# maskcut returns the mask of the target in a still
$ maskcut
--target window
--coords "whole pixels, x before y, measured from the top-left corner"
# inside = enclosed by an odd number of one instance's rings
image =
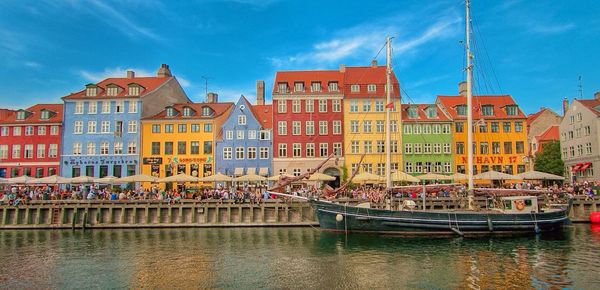
[[[328,83],[328,89],[330,92],[334,92],[338,91],[338,82],[335,82],[333,81]]]
[[[523,122],[519,121],[518,121],[516,122],[515,123],[515,132],[522,132],[523,126]]]
[[[238,115],[238,125],[246,125],[247,123],[246,116],[244,115]]]
[[[358,112],[358,101],[356,100],[350,100],[350,103],[349,108],[350,112]]]
[[[166,116],[168,117],[172,117],[176,115],[175,109],[171,107],[168,107],[166,110]]]
[[[318,99],[319,111],[320,112],[327,112],[327,100],[325,99],[320,99],[319,101]]]
[[[75,121],[74,124],[74,129],[73,133],[76,134],[82,134],[83,132],[83,122],[81,121]]]
[[[299,143],[293,143],[292,146],[293,152],[292,150],[293,156],[294,157],[301,157],[301,144]]]
[[[384,110],[384,105],[383,101],[378,100],[376,101],[375,102],[375,112],[383,112]]]
[[[385,163],[377,163],[376,166],[376,174],[381,176],[385,174]]]
[[[450,130],[451,132],[450,128],[450,124],[443,124],[442,127],[442,133],[445,134],[449,134],[451,133]]]
[[[213,153],[212,149],[213,145],[212,146],[212,141],[204,141],[203,146],[203,153],[206,154],[211,154]]]
[[[574,123],[575,119],[575,117],[576,116],[572,115],[570,117],[570,122],[571,124]]]
[[[385,153],[385,144],[383,140],[377,140],[376,142],[377,153]]]
[[[0,145],[0,159],[4,159],[8,158],[8,145]]]
[[[9,135],[9,131],[10,131],[9,127],[5,126],[1,128],[1,132],[0,136],[7,136]]]
[[[372,124],[371,120],[366,120],[364,121],[363,122],[363,133],[371,133],[372,131]]]
[[[58,153],[58,144],[50,144],[49,146],[48,153],[48,157],[51,158],[56,158]]]
[[[31,159],[29,158],[33,158],[33,144],[27,144],[25,145],[24,146],[24,158]]]
[[[110,122],[108,121],[102,121],[101,126],[101,133],[109,133],[110,131]]]
[[[574,157],[575,155],[575,150],[574,146],[571,146],[569,147],[570,157]]]
[[[437,109],[434,107],[427,107],[425,110],[425,111],[427,118],[431,119],[433,118],[437,118]]]
[[[584,132],[585,136],[589,136],[591,133],[591,129],[589,125],[584,127]]]
[[[457,108],[456,109],[457,115],[462,116],[466,116],[467,114],[467,106],[465,105],[459,105],[455,107]]]
[[[262,140],[270,140],[270,137],[271,133],[270,135],[271,132],[267,130],[261,130],[259,133],[259,139]]]
[[[165,142],[164,154],[167,155],[172,155],[173,153],[174,146],[173,142]]]
[[[342,144],[338,142],[336,142],[332,144],[333,146],[333,153],[337,156],[342,156]]]
[[[578,144],[577,147],[577,155],[579,156],[583,155],[583,146],[582,144]]]
[[[230,140],[234,139],[233,138],[233,130],[226,130],[225,133],[225,139]]]
[[[351,120],[350,123],[350,133],[358,133],[358,121],[356,120]]]
[[[241,130],[236,130],[236,139],[239,140],[244,140],[245,136],[245,131]]]
[[[384,131],[384,124],[383,120],[377,120],[376,123],[376,132],[379,133],[383,133]]]
[[[517,154],[523,154],[524,152],[524,142],[522,141],[516,141],[515,144],[515,149],[517,150],[515,150]]]
[[[119,155],[123,154],[123,143],[121,142],[115,142],[114,145],[114,149],[113,151],[115,155]]]
[[[358,154],[359,152],[359,141],[353,140],[351,142],[351,148],[350,146],[351,152],[351,154]]]
[[[319,121],[319,135],[327,135],[328,133],[328,126],[327,121]]]
[[[355,93],[360,91],[360,85],[354,84],[350,87],[352,93]]]
[[[287,83],[278,83],[278,93],[287,93]]]
[[[74,114],[83,114],[84,110],[84,103],[82,102],[77,102],[75,103]]]
[[[500,142],[492,142],[492,154],[498,154],[502,153],[500,151]]]
[[[210,123],[205,123],[204,126],[204,132],[212,132],[212,124]]]
[[[278,105],[278,113],[286,113],[287,111],[287,105],[286,100],[279,100],[277,101]]]
[[[187,132],[187,124],[178,124],[178,133],[183,133]]]
[[[301,174],[301,169],[299,168],[294,168],[293,171],[293,176],[300,176]]]
[[[200,145],[199,141],[191,141],[190,144],[190,154],[194,155],[198,155],[200,152]]]
[[[517,108],[517,106],[513,105],[509,105],[507,106],[506,107],[506,114],[510,116],[516,116],[518,111]]]
[[[421,134],[422,128],[421,124],[413,124],[413,133],[416,134]]]
[[[417,154],[422,154],[422,144],[420,143],[416,143],[413,145],[414,149],[414,153]]]
[[[123,113],[124,111],[124,102],[122,101],[118,101],[116,102],[115,111],[117,113]]]
[[[431,154],[432,150],[432,144],[430,143],[425,143],[423,146],[424,149],[423,150],[424,154]]]
[[[292,135],[299,135],[301,134],[301,130],[300,125],[301,127],[301,122],[299,121],[292,121]]]
[[[248,139],[253,140],[255,140],[257,136],[256,134],[256,130],[248,130]]]
[[[293,100],[292,101],[292,113],[300,113],[301,111],[300,107],[301,105],[301,100],[297,99]]]
[[[247,151],[248,159],[256,159],[257,157],[257,151],[256,147],[248,147]]]
[[[487,124],[483,123],[485,124],[480,124],[479,127],[479,132],[482,133],[487,133],[488,129],[487,131]]]
[[[93,134],[97,132],[97,125],[96,121],[88,121],[87,131],[88,133],[92,133]]]
[[[456,154],[465,154],[464,142],[457,142],[456,145]]]
[[[491,131],[492,133],[496,133],[499,132],[499,123],[497,122],[491,122]]]
[[[109,153],[109,143],[107,142],[102,142],[100,148],[100,154],[103,155],[108,155]]]
[[[354,174],[352,173],[357,172],[358,168],[358,163],[352,163],[351,166],[351,173]]]
[[[88,142],[87,147],[87,155],[96,155],[96,144],[93,142]]]
[[[231,160],[232,158],[232,148],[230,147],[224,147],[223,150],[223,159],[226,160]]]
[[[370,92],[376,92],[376,85],[374,84],[368,84],[367,87],[367,91]]]
[[[137,129],[138,125],[137,126],[137,121],[133,120],[129,120],[131,121],[128,121],[128,133],[137,133]]]
[[[363,166],[363,171],[368,173],[372,173],[372,164],[370,163],[364,163]]]
[[[278,153],[280,154],[277,156],[282,157],[287,157],[287,144],[279,144]]]
[[[493,105],[483,105],[481,107],[483,117],[484,116],[493,116]]]
[[[408,124],[404,124],[406,125],[403,125],[403,133],[406,134],[412,134],[412,125]]]
[[[371,153],[373,152],[372,145],[372,141],[365,140],[364,142],[363,140],[363,145],[364,153]]]
[[[152,133],[160,133],[161,131],[161,125],[157,124],[152,124]]]
[[[151,155],[160,155],[160,142],[152,142],[151,147]]]
[[[512,142],[504,142],[504,154],[512,154]]]
[[[207,106],[204,106],[202,109],[202,116],[213,116],[214,112],[213,109]]]
[[[449,143],[444,143],[443,146],[443,153],[446,154],[451,154],[451,148]]]
[[[412,154],[413,152],[413,147],[411,143],[405,143],[404,153],[407,154]]]
[[[314,135],[315,130],[314,125],[314,121],[306,121],[305,127],[306,135]]]
[[[577,120],[578,121],[582,121],[582,113],[580,112],[576,114],[577,118],[576,116]]]
[[[367,100],[362,102],[362,111],[365,112],[370,112],[371,110],[371,102]]]
[[[88,103],[88,114],[96,114],[97,112],[97,103],[96,101],[92,101]]]
[[[511,123],[509,122],[503,122],[503,131],[504,133],[508,133],[511,132]]]
[[[434,143],[433,146],[433,153],[436,154],[441,154],[441,144],[439,143]]]
[[[334,120],[333,123],[333,134],[341,134],[341,121],[339,120]]]
[[[259,150],[259,158],[262,159],[268,159],[269,157],[269,147],[260,147]]]
[[[137,113],[137,102],[135,101],[129,101],[128,110],[129,113]]]
[[[413,173],[413,163],[411,162],[406,162],[405,165],[405,172],[408,173]]]
[[[174,129],[173,124],[165,124],[165,133],[173,133],[174,131]]]
[[[417,111],[417,107],[413,106],[409,106],[407,109],[408,117],[411,118],[417,118],[418,116]]]
[[[489,153],[488,149],[489,150],[488,142],[480,142],[480,154],[487,154]]]
[[[305,110],[307,113],[311,113],[314,112],[314,100],[310,99],[306,99],[305,102]]]
[[[592,144],[593,143],[589,142],[587,143],[586,144],[586,154],[591,155],[592,153]]]
[[[245,148],[243,147],[236,147],[236,159],[240,160],[245,158]]]
[[[294,85],[294,91],[297,92],[303,92],[304,90],[304,83],[302,82],[295,82]]]
[[[187,142],[185,141],[178,141],[177,144],[177,154],[182,155],[187,154],[186,152]]]
[[[311,82],[311,91],[314,92],[320,92],[321,90],[321,83],[319,82]]]
[[[396,133],[398,129],[397,121],[396,120],[392,120],[390,123],[390,127],[391,127],[390,131],[393,133]]]
[[[575,132],[575,136],[576,138],[580,138],[581,136],[581,128],[577,128]]]
[[[337,99],[333,99],[335,100],[332,100],[332,112],[341,112],[341,100]]]
[[[320,157],[327,157],[329,155],[328,150],[328,144],[326,143],[320,143],[319,145],[320,153]]]
[[[433,134],[440,134],[441,130],[441,128],[440,124],[435,124],[432,126],[433,130],[432,129]]]
[[[287,122],[285,121],[278,121],[278,135],[287,135]]]
[[[32,136],[34,132],[34,130],[33,126],[26,126],[25,129],[25,136]]]
[[[12,148],[12,158],[15,159],[21,158],[21,145],[13,145]],[[74,151],[75,153],[75,148]]]
[[[108,101],[103,101],[102,104],[102,109],[101,113],[105,114],[109,114],[110,112],[110,102]]]

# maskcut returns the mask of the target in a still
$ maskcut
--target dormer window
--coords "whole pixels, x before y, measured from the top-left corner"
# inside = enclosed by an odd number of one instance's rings
[[[328,86],[328,90],[331,92],[335,92],[338,91],[338,82],[329,82]]]
[[[238,115],[238,125],[246,125],[246,116],[244,115]]]
[[[278,83],[278,92],[281,93],[287,93],[287,83]]]
[[[493,108],[495,106],[491,105],[482,105],[482,109],[481,111],[483,116],[492,116],[494,115]]]
[[[311,91],[314,92],[320,92],[321,90],[321,83],[319,82],[312,82],[311,85]]]
[[[27,116],[26,112],[24,111],[18,111],[17,114],[17,120],[24,120]]]
[[[352,93],[355,93],[360,91],[360,85],[356,84],[353,85],[352,84],[350,88]]]
[[[409,118],[417,118],[418,116],[417,112],[417,108],[414,106],[409,106],[407,110]]]
[[[129,84],[128,89],[128,95],[131,96],[139,96],[141,90],[139,85],[134,83],[135,84]]]
[[[518,111],[518,107],[515,105],[510,105],[506,106],[506,114],[510,116],[516,116]]]
[[[426,110],[426,112],[427,118],[431,119],[433,118],[437,118],[437,111],[435,107],[428,107]]]
[[[174,117],[176,113],[175,114],[175,109],[171,107],[170,107],[166,109],[166,116],[169,117]]]
[[[42,120],[46,120],[50,118],[50,112],[46,110],[42,110],[41,112],[40,119]]]
[[[457,115],[462,116],[466,116],[467,114],[467,106],[465,105],[459,105],[455,107],[457,108],[456,109]]]
[[[376,85],[374,84],[370,84],[368,85],[367,86],[367,91],[370,92],[376,92]]]
[[[188,117],[192,116],[192,109],[189,107],[185,107],[183,110],[183,115],[184,117]]]
[[[304,83],[302,82],[295,82],[294,84],[294,88],[295,92],[300,92],[304,91]]]
[[[109,85],[106,90],[106,95],[109,96],[117,96],[118,94],[118,87],[115,85]]]
[[[210,107],[203,107],[202,110],[202,115],[205,116],[212,116],[214,112]]]
[[[97,87],[94,85],[89,85],[86,89],[86,96],[91,97],[97,96]]]

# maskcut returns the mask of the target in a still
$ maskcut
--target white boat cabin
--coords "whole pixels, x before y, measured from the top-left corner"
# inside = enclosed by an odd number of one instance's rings
[[[498,209],[505,213],[529,213],[533,212],[538,213],[539,211],[537,197],[533,196],[512,196],[508,197],[502,197],[501,200],[502,207]]]

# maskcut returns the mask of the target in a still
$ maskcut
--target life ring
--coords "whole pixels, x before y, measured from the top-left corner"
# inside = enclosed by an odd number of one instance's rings
[[[525,209],[525,202],[522,200],[516,200],[515,202],[515,206],[517,210],[521,211]]]

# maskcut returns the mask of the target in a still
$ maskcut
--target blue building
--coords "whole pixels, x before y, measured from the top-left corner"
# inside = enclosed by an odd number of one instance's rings
[[[132,175],[140,173],[141,118],[156,114],[169,104],[191,102],[176,79],[171,74],[168,65],[162,64],[155,77],[136,77],[134,71],[128,71],[125,78],[108,78],[98,83],[86,85],[84,90],[63,97],[64,109],[62,144],[62,152],[60,166],[60,175],[67,177],[87,176],[96,177],[115,176],[119,177]]]
[[[238,176],[248,174],[258,174],[264,176],[269,176],[273,174],[272,169],[272,105],[266,105],[262,104],[264,99],[257,95],[258,105],[251,105],[244,96],[241,96],[232,110],[229,116],[223,124],[221,130],[219,137],[216,142],[216,171],[231,176]]]

